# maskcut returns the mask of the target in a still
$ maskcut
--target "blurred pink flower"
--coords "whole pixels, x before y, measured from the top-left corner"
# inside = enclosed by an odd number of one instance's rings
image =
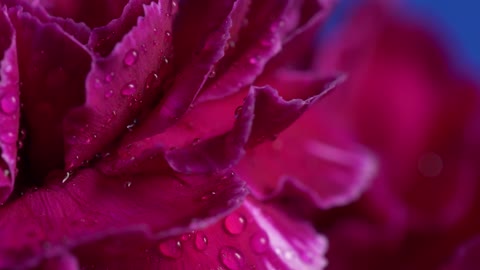
[[[477,83],[460,72],[459,63],[455,62],[436,36],[395,6],[377,1],[367,1],[366,5],[360,6],[335,34],[334,40],[328,39],[316,62],[320,74],[328,74],[334,71],[343,71],[349,75],[349,80],[330,96],[323,100],[322,108],[330,113],[330,119],[341,123],[378,157],[379,175],[373,181],[370,189],[356,202],[346,207],[322,213],[317,219],[318,229],[328,235],[331,245],[328,255],[331,270],[344,269],[438,269],[449,261],[461,245],[479,232],[480,188],[479,146],[480,116],[480,88]]]

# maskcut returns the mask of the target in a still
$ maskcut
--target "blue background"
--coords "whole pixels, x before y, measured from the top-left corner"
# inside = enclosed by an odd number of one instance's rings
[[[480,0],[404,0],[406,3],[406,8],[414,15],[421,18],[428,26],[435,27],[436,32],[443,36],[443,41],[447,42],[447,48],[450,48],[454,57],[458,58],[460,65],[463,65],[475,78],[480,79]],[[340,0],[340,5],[334,15],[330,22],[331,26],[335,25],[341,18],[344,13],[354,4],[359,2],[359,0]]]
[[[434,22],[451,40],[450,44],[461,59],[476,74],[478,79],[480,76],[480,1],[476,0],[409,0],[409,4],[413,10],[421,15],[426,17]]]

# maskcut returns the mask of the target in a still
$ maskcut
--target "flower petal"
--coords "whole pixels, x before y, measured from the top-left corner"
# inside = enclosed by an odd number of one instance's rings
[[[76,22],[70,18],[62,18],[49,15],[47,12],[39,2],[35,1],[32,2],[27,0],[4,0],[1,2],[10,8],[16,8],[21,7],[23,11],[29,13],[34,17],[44,23],[54,23],[61,27],[65,32],[69,34],[83,44],[87,43],[90,33],[90,28],[85,24],[80,22]]]
[[[177,121],[189,108],[194,99],[207,79],[215,63],[223,57],[224,53],[223,49],[229,36],[228,31],[231,26],[231,15],[235,1],[231,0],[225,1],[184,1],[179,4],[177,16],[172,34],[174,49],[174,56],[172,63],[174,72],[161,102],[138,127],[127,141],[138,140],[160,133]]]
[[[64,115],[74,107],[81,105],[84,101],[84,81],[90,66],[90,57],[85,48],[72,37],[68,35],[57,25],[53,23],[43,23],[29,13],[14,9],[10,9],[10,16],[16,31],[21,90],[22,117],[26,135],[25,141],[21,142],[26,146],[24,150],[29,159],[24,164],[29,167],[24,172],[30,175],[35,175],[35,179],[40,180],[49,170],[63,168],[63,158],[64,154],[63,141],[63,125]]]
[[[331,1],[295,1],[251,1],[244,20],[236,19],[242,25],[236,34],[237,38],[231,39],[224,58],[215,67],[215,76],[208,80],[196,102],[199,103],[208,100],[221,98],[231,94],[252,83],[263,70],[268,61],[282,50],[283,43],[298,35],[313,25],[317,25],[318,17],[326,10],[330,10],[327,6],[332,5]],[[239,7],[244,8],[240,3]]]
[[[234,208],[238,207],[246,193],[243,183],[233,175],[213,177],[199,176],[167,175],[158,176],[152,175],[139,178],[127,177],[106,177],[92,169],[80,170],[76,175],[67,175],[64,179],[52,178],[49,186],[35,191],[28,192],[5,207],[0,209],[0,268],[7,268],[12,265],[34,264],[42,256],[47,256],[89,237],[103,237],[110,233],[121,232],[127,229],[142,226],[157,239],[207,226]]]
[[[0,102],[0,204],[2,204],[8,197],[13,189],[14,184],[17,173],[16,169],[17,159],[17,141],[19,130],[20,113],[19,80],[18,67],[17,62],[16,35],[6,12],[5,8],[0,8]]]
[[[116,18],[120,16],[125,5],[127,4],[128,0],[86,0],[39,0],[40,4],[53,16],[64,18],[70,18],[78,22],[82,22],[93,28],[104,25]]]
[[[75,167],[90,159],[96,154],[100,152],[122,133],[127,130],[126,126],[130,125],[141,110],[148,108],[159,93],[148,86],[151,78],[166,69],[164,59],[167,48],[171,45],[171,40],[167,33],[171,30],[172,19],[166,15],[167,7],[156,3],[152,3],[147,6],[143,6],[144,12],[144,17],[139,17],[136,26],[128,32],[107,57],[95,56],[94,62],[86,80],[86,102],[84,106],[77,109],[68,116],[67,123],[66,138],[67,148],[65,160],[68,168]],[[126,12],[124,20],[131,20],[132,14]],[[131,12],[135,14],[136,10],[133,6]]]
[[[442,270],[473,270],[477,269],[480,262],[480,237],[476,236],[461,247],[460,247],[450,263]]]
[[[202,230],[192,231],[159,242],[150,236],[139,231],[127,232],[120,234],[84,242],[72,247],[71,252],[76,256],[81,267],[89,267],[95,269],[241,269],[323,269],[326,264],[325,254],[327,246],[327,240],[317,233],[309,224],[293,219],[269,206],[261,204],[253,200],[248,200],[240,208],[233,212],[229,216]]]
[[[175,125],[168,129],[163,133],[129,145],[121,149],[101,165],[102,171],[108,174],[118,175],[123,174],[135,174],[144,171],[164,170],[167,164],[176,171],[184,173],[209,173],[222,171],[231,168],[244,154],[244,148],[251,147],[273,137],[293,122],[306,110],[309,105],[328,91],[330,84],[322,88],[318,88],[316,93],[305,100],[296,99],[288,102],[279,97],[275,89],[268,87],[252,87],[243,104],[241,100],[244,96],[244,92],[240,92],[221,101],[217,100],[203,103],[196,106]],[[234,114],[238,114],[235,122]]]

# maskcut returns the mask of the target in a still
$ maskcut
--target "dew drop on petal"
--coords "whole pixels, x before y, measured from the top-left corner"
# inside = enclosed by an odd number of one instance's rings
[[[191,239],[192,237],[192,233],[186,233],[182,235],[181,235],[180,239],[183,241],[187,241]]]
[[[132,182],[130,181],[126,181],[124,184],[124,188],[130,188],[132,184]]]
[[[13,68],[11,64],[6,64],[4,70],[6,71],[4,72],[10,73],[13,69]]]
[[[182,244],[179,240],[174,239],[170,239],[160,243],[158,247],[159,252],[164,256],[168,258],[177,259],[181,258],[182,256],[183,251]]]
[[[226,267],[231,270],[237,270],[244,269],[245,264],[245,260],[242,254],[236,249],[232,247],[227,246],[222,248],[221,248],[219,256],[220,256],[220,260],[222,264]]]
[[[1,107],[3,112],[7,114],[11,114],[15,113],[18,109],[18,100],[15,96],[7,95],[3,97],[1,101]]]
[[[73,172],[71,171],[67,171],[65,174],[65,175],[62,180],[62,184],[66,183],[70,178],[72,176]]]
[[[192,142],[192,145],[196,145],[200,143],[201,139],[200,141],[200,138],[194,138]]]
[[[146,90],[153,88],[157,88],[155,87],[159,86],[159,77],[157,73],[153,72],[151,72],[147,77],[145,84],[145,89],[148,89]]]
[[[236,213],[231,214],[225,218],[224,223],[225,228],[227,232],[234,235],[239,234],[245,230],[247,223],[245,217],[242,216]]]
[[[14,143],[17,141],[17,138],[13,132],[8,132],[0,135],[0,140],[4,142],[9,144]]]
[[[138,52],[134,49],[130,49],[125,55],[124,60],[124,64],[127,66],[131,66],[136,63],[136,62],[138,58]]]
[[[267,251],[269,247],[269,239],[267,234],[263,231],[259,231],[252,235],[250,239],[250,246],[255,253],[259,254],[263,253]]]
[[[214,78],[216,76],[216,72],[217,71],[213,70],[209,73],[208,77],[210,78]]]
[[[238,118],[241,113],[243,109],[243,106],[238,106],[235,110],[235,112],[234,113],[236,118]]]
[[[130,84],[127,84],[122,88],[121,93],[122,95],[127,96],[133,95],[135,93],[136,89],[135,85],[132,83],[128,83]]]
[[[202,196],[201,199],[202,201],[206,201],[210,199],[216,195],[216,192],[212,191],[213,192],[210,192]]]
[[[101,88],[102,86],[102,84],[98,78],[96,80],[95,78],[94,84],[94,88],[97,89]]]
[[[108,90],[106,91],[104,96],[106,97],[104,98],[108,98],[112,97],[114,92],[112,91],[114,90],[109,89],[111,90]]]
[[[208,246],[208,239],[206,235],[202,232],[197,232],[195,235],[194,243],[197,250],[201,251],[205,250]]]
[[[115,75],[115,73],[113,72],[111,72],[105,76],[105,81],[108,83],[112,82]]]

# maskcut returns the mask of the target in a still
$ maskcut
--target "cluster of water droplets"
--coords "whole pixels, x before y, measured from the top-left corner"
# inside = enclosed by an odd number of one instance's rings
[[[179,237],[166,240],[162,242],[158,245],[158,250],[162,257],[175,260],[182,258],[185,248],[189,240],[193,248],[198,252],[206,252],[209,246],[209,238],[203,231],[193,231],[192,232],[184,234]],[[237,270],[244,269],[247,264],[244,254],[236,247],[230,245],[226,245],[218,248],[218,259],[221,265],[230,270]],[[227,216],[223,221],[223,228],[226,234],[230,235],[230,237],[235,237],[246,233],[247,223],[247,218],[240,213],[235,212]],[[259,255],[266,253],[270,247],[269,238],[265,231],[261,230],[258,230],[249,236],[248,245],[253,253]],[[214,196],[216,193],[213,193],[206,197]]]

